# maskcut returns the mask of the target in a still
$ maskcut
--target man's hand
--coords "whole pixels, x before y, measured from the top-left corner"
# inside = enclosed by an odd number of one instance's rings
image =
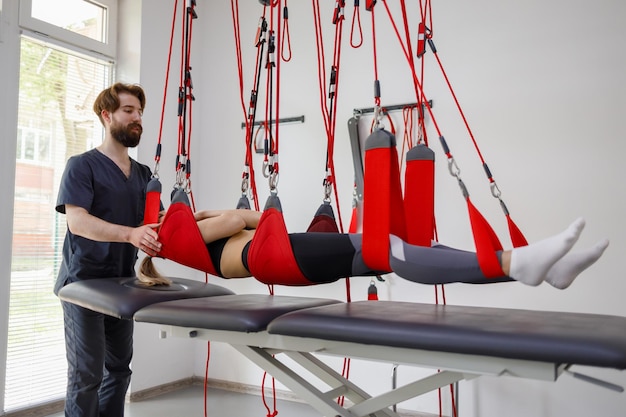
[[[129,240],[132,245],[143,251],[150,256],[156,256],[161,249],[161,244],[158,240],[158,235],[155,229],[159,224],[149,224],[147,225],[143,225],[132,229]]]

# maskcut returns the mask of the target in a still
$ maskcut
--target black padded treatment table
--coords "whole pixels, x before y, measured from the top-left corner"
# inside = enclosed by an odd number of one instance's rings
[[[175,289],[143,288],[133,278],[86,281],[70,284],[61,290],[59,298],[108,315],[161,325],[163,333],[173,337],[193,338],[228,343],[303,399],[323,415],[348,417],[377,416],[397,417],[392,405],[459,381],[476,378],[482,375],[507,376],[556,381],[564,372],[615,391],[624,391],[620,386],[571,371],[570,367],[577,365],[626,370],[626,318],[618,316],[557,312],[384,301],[360,301],[348,303],[330,299],[234,293],[217,285],[174,279]],[[380,395],[372,396],[321,361],[327,355],[411,365],[437,370],[433,374]],[[328,388],[320,389],[296,368],[293,362],[316,377]],[[335,400],[343,395],[348,401],[341,405]]]

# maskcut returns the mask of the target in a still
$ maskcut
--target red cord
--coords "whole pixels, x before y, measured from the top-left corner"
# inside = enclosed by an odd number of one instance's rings
[[[377,81],[379,80],[378,76],[377,53],[376,33],[375,26],[375,19],[374,8],[372,8],[371,11],[372,36],[373,59],[374,75],[374,80]],[[374,98],[376,106],[380,106],[381,102],[380,97],[377,92],[377,96]]]
[[[357,2],[356,1],[354,6],[351,24],[351,29],[350,44],[352,48],[358,48],[362,46],[363,42],[363,35],[360,16],[360,10]],[[356,24],[358,29],[359,35],[359,42],[357,43],[354,42],[355,24]]]
[[[450,92],[454,100],[456,106],[460,114],[476,150],[482,164],[484,165],[485,161],[479,148],[468,122],[455,93],[450,81],[444,68],[437,52],[432,53],[435,57],[443,75]],[[492,181],[492,178],[489,179]]]
[[[158,137],[157,141],[158,145],[160,145],[162,141],[162,135],[164,122],[166,101],[167,97],[167,93],[169,82],[169,77],[173,44],[173,40],[175,31],[175,27],[177,10],[177,4],[178,0],[175,0],[174,7],[171,30],[170,39],[166,69],[163,97],[160,120]],[[160,154],[158,150],[159,146],[157,145],[157,152],[155,155],[155,162],[158,163],[160,162]]]
[[[208,416],[208,377],[211,349],[210,350],[211,345],[210,341],[208,342],[207,343],[207,353],[205,365],[204,389],[204,417]]]
[[[282,29],[283,36],[283,40],[281,44],[281,57],[285,62],[289,62],[291,60],[292,54],[290,37],[290,33],[288,21],[288,9],[287,0],[285,0],[285,5],[283,9],[283,31]],[[287,42],[287,47],[288,55],[285,55],[285,39]]]

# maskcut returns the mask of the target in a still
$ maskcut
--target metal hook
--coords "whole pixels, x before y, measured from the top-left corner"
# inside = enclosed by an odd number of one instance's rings
[[[382,107],[378,105],[377,104],[374,108],[374,113],[373,128],[372,130],[384,129],[384,124],[383,126],[382,121],[384,114]]]
[[[494,197],[500,199],[501,195],[501,192],[498,186],[495,181],[490,184],[490,186],[491,192],[493,196]]]
[[[265,178],[269,178],[269,177],[271,173],[271,166],[268,161],[263,161],[262,168],[262,173]]]
[[[324,181],[324,201],[329,202],[332,190],[332,186],[331,182],[326,179]]]
[[[449,158],[448,161],[448,169],[451,175],[457,178],[459,178],[461,172],[454,158]]]
[[[278,173],[276,172],[272,172],[270,176],[269,174],[269,183],[270,191],[273,192],[276,190],[278,182]]]

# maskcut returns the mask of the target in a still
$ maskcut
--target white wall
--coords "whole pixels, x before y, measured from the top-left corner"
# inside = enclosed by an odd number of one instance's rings
[[[448,285],[446,291],[448,304],[457,304],[624,315],[626,282],[622,279],[620,257],[624,253],[626,229],[621,218],[626,202],[618,168],[624,154],[623,125],[626,61],[624,49],[626,4],[612,0],[590,3],[563,1],[497,2],[482,0],[472,2],[454,1],[433,3],[434,39],[440,56],[478,142],[514,218],[531,242],[560,230],[580,215],[589,220],[579,246],[584,247],[606,236],[612,240],[604,258],[565,292],[546,286],[532,288],[514,283],[490,286]],[[193,186],[197,207],[233,207],[239,195],[243,158],[242,110],[240,106],[235,52],[229,2],[199,1],[194,29],[192,69],[195,96],[194,113]],[[281,131],[279,194],[290,231],[304,230],[321,201],[325,146],[323,123],[320,115],[311,6],[306,2],[291,2],[289,12],[293,59],[282,66],[281,117],[306,115],[305,124],[285,125]],[[463,415],[501,416],[617,415],[626,405],[626,397],[564,376],[555,384],[509,378],[484,378],[460,385]],[[362,10],[365,44],[357,51],[344,44],[336,152],[341,208],[345,225],[349,221],[352,178],[352,166],[346,124],[354,109],[373,105],[370,16]],[[507,246],[506,227],[497,202],[491,197],[487,181],[457,112],[429,52],[425,84],[427,96],[434,101],[435,116],[455,156],[474,201],[495,227]],[[449,176],[434,131],[430,131],[431,144],[438,154],[437,215],[440,241],[467,249],[473,248],[465,207],[455,181]],[[408,71],[381,4],[377,8],[379,67],[383,105],[414,102]],[[152,107],[162,90],[171,11],[143,7],[142,82],[149,89]],[[258,385],[263,374],[227,346],[213,344],[210,377]],[[256,1],[241,3],[241,31],[245,73],[244,101],[248,101],[255,53],[251,45],[261,11]],[[379,288],[380,299],[434,302],[433,289],[390,276]],[[352,378],[378,391],[386,390],[391,381],[376,381],[374,369],[389,375],[390,366],[353,363]],[[345,298],[344,283],[308,288],[278,288],[276,293]],[[211,277],[211,281],[240,292],[266,293],[266,288],[253,280],[225,281]],[[405,408],[436,413],[435,394],[400,405]],[[591,375],[626,385],[626,376],[618,371],[587,369]],[[368,279],[352,279],[352,299],[365,299]],[[204,374],[205,345],[196,344],[196,375]],[[330,10],[323,11],[328,57],[331,49]],[[155,106],[146,117],[146,139],[156,128]],[[400,367],[400,381],[422,372]],[[173,103],[179,74],[176,69],[169,95]],[[262,207],[268,186],[260,182]],[[401,126],[401,114],[395,114],[396,126]],[[350,37],[348,19],[343,39]],[[345,11],[349,20],[353,9],[350,4]],[[143,150],[147,161],[154,149]],[[174,129],[166,140],[176,141]],[[142,376],[136,369],[135,382]]]

